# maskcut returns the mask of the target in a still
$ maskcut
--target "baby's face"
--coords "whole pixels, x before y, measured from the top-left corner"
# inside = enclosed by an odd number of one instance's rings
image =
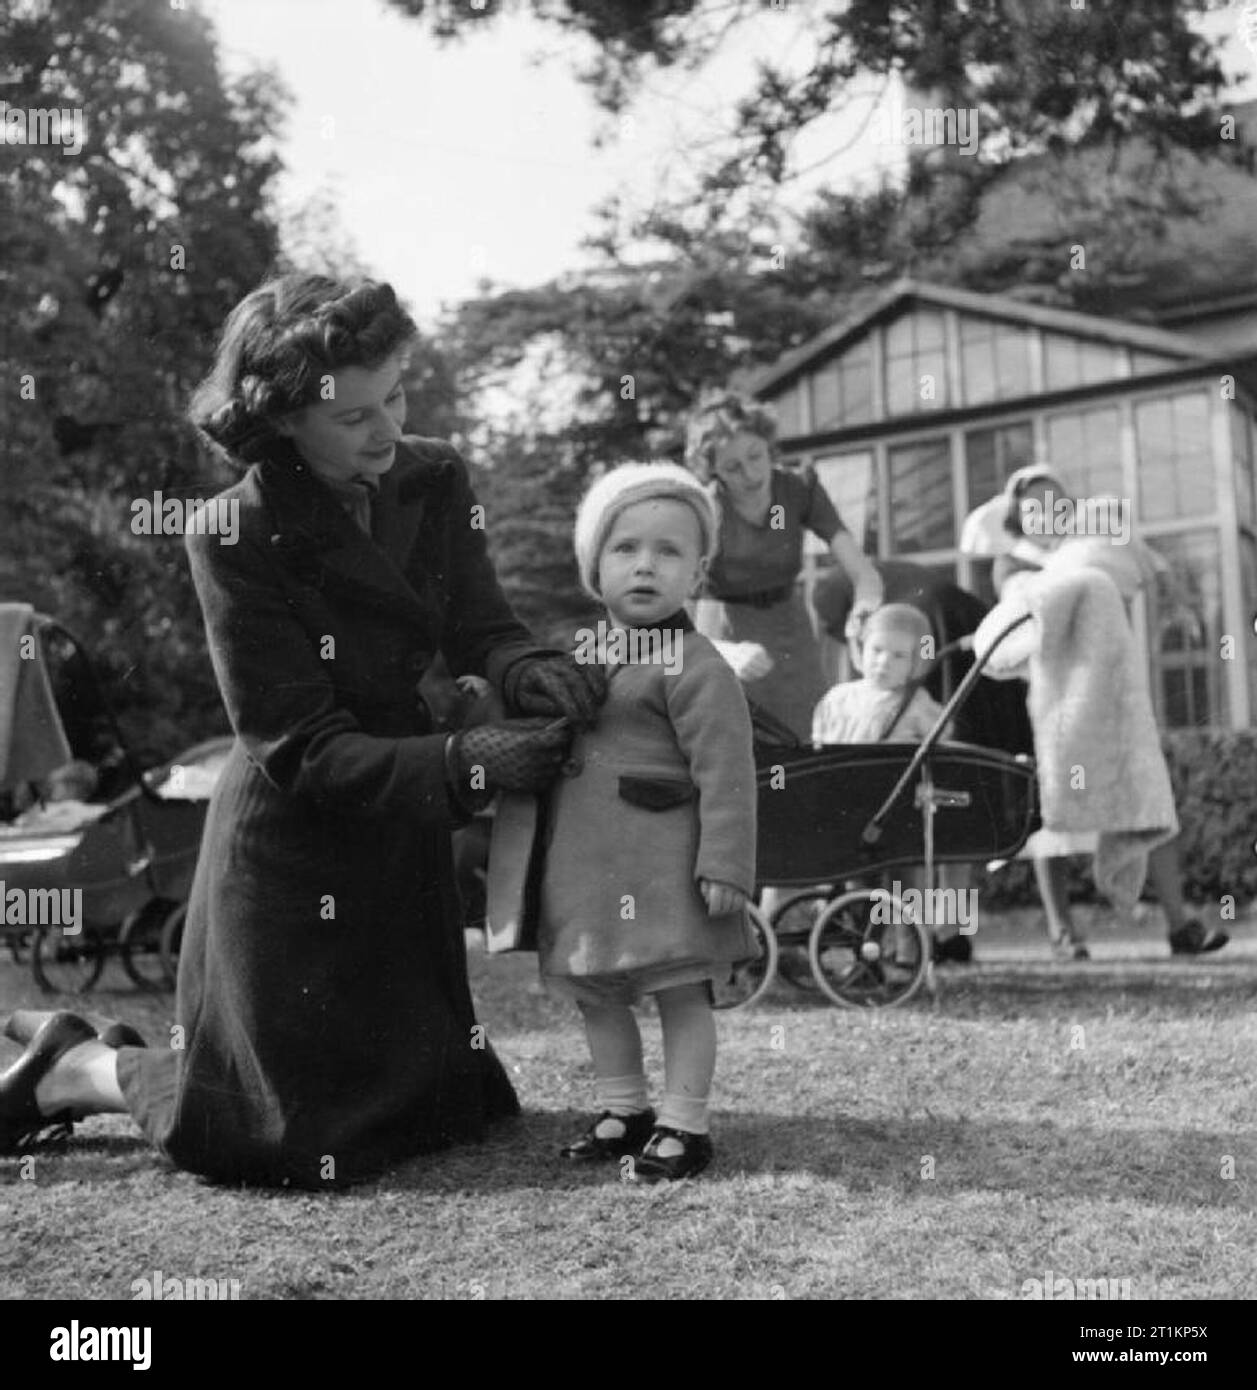
[[[627,627],[650,625],[678,611],[695,591],[703,571],[699,520],[690,506],[673,498],[641,501],[624,508],[615,519],[599,557],[599,590],[612,618]]]
[[[866,638],[863,654],[864,675],[876,686],[885,690],[900,689],[907,683],[913,667],[915,651],[912,638],[895,632],[875,631]]]

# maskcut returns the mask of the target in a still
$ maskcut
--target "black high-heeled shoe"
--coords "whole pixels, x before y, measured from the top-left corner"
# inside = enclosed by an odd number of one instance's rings
[[[77,1016],[94,1029],[97,1039],[114,1049],[122,1047],[147,1047],[146,1042],[136,1029],[129,1024],[94,1013],[85,1013]],[[16,1010],[11,1014],[3,1030],[5,1036],[24,1045],[29,1044],[41,1026],[54,1016],[52,1011]]]
[[[693,1133],[657,1125],[648,1141],[634,1162],[633,1177],[639,1181],[652,1182],[663,1180],[674,1181],[701,1173],[710,1163],[715,1155],[710,1135]],[[675,1139],[684,1147],[678,1155],[660,1156],[658,1150],[663,1139]]]
[[[70,1132],[73,1117],[69,1110],[46,1116],[41,1112],[35,1098],[36,1087],[67,1051],[83,1042],[97,1041],[95,1029],[76,1015],[64,1012],[52,1014],[40,1027],[21,1057],[0,1076],[0,1154],[18,1153],[31,1144],[47,1129]]]

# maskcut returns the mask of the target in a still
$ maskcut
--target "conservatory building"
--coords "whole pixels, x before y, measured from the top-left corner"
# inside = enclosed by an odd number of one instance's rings
[[[960,554],[957,541],[966,514],[999,491],[1015,468],[1048,461],[1073,498],[1106,495],[1124,499],[1135,535],[1163,556],[1173,578],[1141,593],[1134,610],[1136,639],[1148,666],[1157,714],[1163,727],[1247,727],[1257,710],[1257,523],[1254,454],[1257,449],[1257,317],[1213,334],[1207,316],[1175,331],[903,280],[855,314],[788,354],[753,380],[751,390],[776,410],[783,461],[812,464],[850,530],[871,556],[906,558],[991,599],[990,561]],[[829,553],[811,537],[804,582],[810,584]]]

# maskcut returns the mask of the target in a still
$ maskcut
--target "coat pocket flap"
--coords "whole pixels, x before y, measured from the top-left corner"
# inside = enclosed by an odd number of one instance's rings
[[[620,798],[632,805],[652,811],[668,810],[685,804],[695,798],[696,790],[691,783],[669,779],[629,776],[621,776],[618,780],[618,791]]]

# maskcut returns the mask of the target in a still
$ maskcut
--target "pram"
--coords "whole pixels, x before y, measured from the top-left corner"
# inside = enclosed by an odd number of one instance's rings
[[[111,736],[117,756],[119,790],[94,801],[35,804],[0,824],[0,877],[6,901],[0,903],[0,929],[17,961],[29,946],[33,974],[40,987],[48,992],[83,993],[98,981],[108,955],[116,952],[133,982],[151,988],[173,985],[173,960],[199,847],[209,796],[233,740],[221,737],[197,744],[162,766],[142,772],[125,742],[82,644],[53,619],[37,613],[30,624],[50,665],[75,661],[74,700],[88,700]],[[81,914],[73,921],[62,910],[63,892],[81,892]],[[15,901],[41,910],[15,913],[4,909]]]
[[[940,742],[943,731],[980,678],[987,658],[1024,618],[1006,628],[982,659],[975,661],[947,701],[934,728],[920,744],[888,743],[805,748],[775,721],[760,714],[755,721],[758,800],[757,878],[760,887],[801,888],[768,918],[756,907],[750,913],[762,953],[714,991],[717,1008],[749,1006],[767,990],[780,966],[784,979],[804,983],[795,958],[780,951],[806,945],[811,979],[837,1005],[889,1008],[915,996],[931,969],[932,949],[928,904],[945,903],[934,886],[936,865],[1012,858],[1039,823],[1033,758],[968,744]],[[923,864],[925,889],[917,891],[921,906],[880,885],[847,886],[846,881]],[[953,642],[936,654],[939,663],[962,644]]]

